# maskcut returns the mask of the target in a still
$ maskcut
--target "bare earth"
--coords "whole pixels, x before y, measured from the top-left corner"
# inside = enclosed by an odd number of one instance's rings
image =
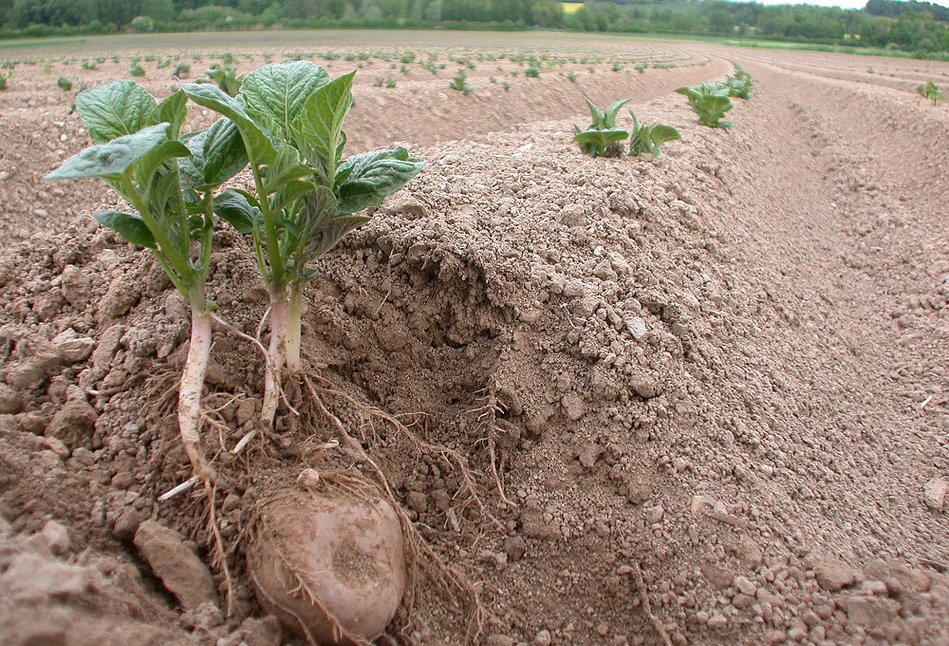
[[[927,80],[949,86],[949,63],[549,34],[369,34],[303,43],[228,41],[94,41],[34,52],[6,51],[21,61],[0,100],[0,240],[0,377],[0,642],[7,644],[197,644],[274,646],[286,642],[255,599],[242,552],[258,502],[277,486],[292,486],[302,469],[364,464],[324,444],[337,435],[325,417],[285,418],[283,434],[253,443],[237,459],[226,452],[255,424],[263,378],[256,348],[222,328],[216,332],[206,399],[205,447],[232,487],[156,500],[190,475],[170,406],[187,339],[187,309],[150,257],[96,226],[88,212],[116,202],[99,183],[46,183],[40,177],[89,143],[66,93],[55,86],[60,74],[89,85],[127,75],[130,52],[233,52],[241,72],[297,52],[382,52],[357,74],[356,105],[348,122],[349,153],[404,142],[429,165],[321,264],[309,296],[303,343],[326,403],[379,465],[433,552],[472,581],[486,612],[479,643],[492,645],[755,644],[949,644],[949,223],[949,110],[920,101],[913,88]],[[571,141],[573,123],[586,124],[585,94],[601,106],[625,96],[642,121],[674,124],[683,134],[654,160],[585,158]],[[253,336],[266,305],[245,241],[222,229],[210,290],[222,317]],[[465,617],[423,569],[412,612],[402,611],[378,644],[453,645],[465,642]],[[731,74],[736,61],[758,81],[753,99],[736,103],[730,130],[701,128],[675,88]],[[475,479],[473,491],[449,453],[423,449],[367,408],[394,415],[426,442],[456,450]],[[176,85],[167,68],[145,61],[147,88],[162,97]],[[460,65],[448,57],[467,57],[475,93],[465,96],[446,85]],[[403,75],[398,56],[409,50],[447,65],[435,76],[416,63]],[[204,597],[174,592],[171,574],[200,580],[214,578]],[[549,56],[538,79],[525,78],[517,53]],[[143,546],[152,537],[178,556],[157,565]],[[97,52],[120,55],[90,71],[78,66]],[[215,530],[227,545],[228,577],[217,555]],[[359,63],[340,58],[327,65],[334,76]],[[192,62],[192,79],[215,59]],[[211,118],[194,109],[196,127]]]

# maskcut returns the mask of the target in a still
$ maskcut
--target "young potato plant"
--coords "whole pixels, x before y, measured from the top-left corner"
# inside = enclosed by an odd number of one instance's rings
[[[236,96],[239,91],[245,75],[237,75],[235,68],[225,62],[223,65],[216,63],[211,64],[209,68],[205,73],[208,79],[199,79],[197,83],[212,83],[229,96]]]
[[[582,152],[595,157],[608,157],[622,155],[622,142],[629,137],[630,133],[626,130],[616,127],[616,118],[621,107],[627,103],[630,99],[621,99],[614,102],[605,110],[601,110],[587,98],[586,102],[592,117],[590,126],[584,131],[574,124],[574,141],[577,142]]]
[[[464,69],[460,69],[457,75],[453,77],[449,84],[449,88],[457,91],[461,91],[465,96],[475,91],[475,88],[467,82],[467,75]]]
[[[729,91],[729,96],[746,100],[751,99],[754,81],[750,74],[736,64],[735,67],[735,74],[726,78],[724,85],[728,87]]]
[[[191,306],[191,337],[187,360],[181,377],[177,413],[181,438],[196,475],[206,481],[215,476],[203,457],[199,435],[201,395],[210,352],[213,304],[206,297],[205,286],[209,271],[214,220],[214,192],[246,165],[247,160],[240,134],[232,122],[221,118],[207,129],[182,135],[180,129],[186,117],[186,95],[180,90],[159,102],[142,87],[130,80],[121,80],[80,92],[76,98],[76,110],[87,127],[94,145],[67,159],[45,179],[101,178],[132,207],[131,211],[112,210],[92,213],[96,220],[131,243],[150,249],[176,288]]]
[[[926,84],[918,86],[916,89],[917,93],[928,100],[932,101],[933,105],[936,106],[945,101],[945,97],[936,84],[931,80],[926,83]]]
[[[680,139],[681,135],[677,129],[671,126],[659,123],[650,125],[641,124],[633,111],[628,110],[633,122],[633,127],[631,131],[629,156],[637,156],[642,153],[646,153],[656,156],[660,154],[660,147],[664,142]]]
[[[693,111],[697,114],[700,124],[710,127],[727,128],[733,125],[732,121],[723,120],[724,115],[733,108],[733,104],[729,97],[730,90],[727,85],[720,84],[704,83],[698,86],[677,88],[675,92],[686,96]]]
[[[254,193],[230,188],[214,200],[214,211],[243,234],[252,235],[257,262],[271,300],[271,336],[261,423],[270,426],[275,416],[284,370],[291,376],[301,371],[301,321],[304,286],[315,275],[310,263],[333,248],[350,231],[370,219],[362,210],[379,205],[385,197],[402,187],[423,168],[424,162],[410,157],[406,149],[378,150],[342,159],[346,138],[341,126],[354,100],[351,93],[354,71],[332,80],[323,68],[307,60],[268,64],[247,74],[235,98],[210,84],[182,84],[181,88],[192,101],[231,120],[243,139],[254,183]]]

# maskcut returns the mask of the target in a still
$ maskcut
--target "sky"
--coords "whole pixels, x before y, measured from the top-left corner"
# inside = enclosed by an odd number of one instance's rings
[[[866,4],[866,0],[806,0],[768,0],[757,0],[759,3],[767,5],[792,4],[808,4],[820,6],[837,6],[846,9],[856,9],[863,8]],[[949,0],[926,0],[934,4],[949,7]]]

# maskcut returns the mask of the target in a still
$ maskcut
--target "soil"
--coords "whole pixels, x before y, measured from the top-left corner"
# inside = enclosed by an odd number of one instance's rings
[[[406,142],[427,168],[318,264],[305,315],[304,349],[322,401],[386,475],[396,499],[428,547],[413,610],[403,610],[377,644],[463,644],[466,616],[438,587],[430,566],[436,556],[472,581],[485,611],[482,644],[949,644],[949,238],[948,110],[920,100],[914,88],[927,80],[949,83],[947,63],[646,41],[530,35],[531,48],[477,46],[479,36],[462,35],[453,49],[411,43],[419,62],[431,52],[447,67],[435,76],[415,62],[406,76],[395,45],[366,61],[329,60],[334,75],[361,63],[348,130],[350,153]],[[277,433],[234,457],[227,450],[255,427],[263,380],[258,350],[222,327],[216,330],[205,400],[204,449],[230,485],[157,499],[191,475],[173,416],[175,384],[188,339],[188,309],[151,258],[95,224],[88,212],[118,203],[99,183],[46,183],[40,177],[90,142],[56,79],[63,69],[87,85],[127,75],[129,58],[82,70],[77,61],[20,63],[0,99],[2,238],[0,269],[0,634],[8,644],[292,644],[254,596],[243,554],[259,503],[309,468],[371,474],[366,462],[332,444],[340,435],[324,414],[283,409]],[[588,158],[572,142],[573,123],[586,125],[585,94],[600,106],[626,96],[641,121],[674,124],[683,135],[654,158]],[[225,320],[254,336],[267,303],[245,240],[222,227],[209,290]],[[728,130],[701,127],[675,88],[731,74],[734,61],[757,80],[752,100],[736,102]],[[146,62],[145,86],[162,97],[175,86],[158,60]],[[236,48],[235,64],[244,72],[282,53]],[[469,96],[447,88],[459,62],[471,61]],[[545,55],[539,78],[525,78],[517,53]],[[227,547],[227,570],[216,547],[215,531]],[[212,118],[197,109],[195,127]]]

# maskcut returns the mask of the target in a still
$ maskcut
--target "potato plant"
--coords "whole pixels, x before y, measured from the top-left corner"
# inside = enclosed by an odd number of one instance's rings
[[[183,444],[197,477],[213,480],[213,473],[204,460],[199,433],[201,395],[210,352],[213,304],[206,298],[205,287],[210,265],[214,220],[213,205],[216,190],[245,166],[247,160],[240,134],[232,122],[221,118],[205,130],[181,134],[187,110],[185,93],[179,90],[160,102],[135,82],[124,79],[78,93],[75,108],[88,129],[94,145],[67,159],[45,179],[101,178],[132,207],[132,211],[112,210],[92,213],[96,220],[131,243],[150,249],[176,288],[188,300],[191,310],[191,332],[189,352],[180,382],[178,405],[178,422]]]
[[[677,129],[671,126],[663,124],[655,124],[649,125],[641,124],[633,111],[628,110],[633,122],[633,127],[630,134],[630,143],[629,156],[636,156],[642,153],[647,153],[655,156],[660,153],[660,147],[664,142],[680,139],[681,135]]]
[[[945,97],[933,80],[929,80],[926,84],[922,84],[916,88],[917,93],[928,100],[932,101],[933,105],[936,106],[945,101]]]
[[[600,110],[592,101],[586,100],[587,105],[591,113],[591,123],[584,131],[574,125],[574,140],[578,145],[583,153],[596,157],[617,156],[622,153],[622,148],[620,143],[629,137],[629,131],[616,127],[616,119],[620,108],[627,103],[630,99],[621,99],[616,101],[604,110]]]
[[[310,263],[336,246],[344,235],[370,218],[360,211],[380,204],[385,197],[400,188],[421,170],[425,162],[410,157],[406,148],[374,151],[342,159],[342,151],[346,138],[341,126],[353,102],[351,91],[354,71],[332,80],[323,68],[309,61],[271,63],[247,74],[235,98],[209,84],[182,84],[182,90],[192,101],[229,119],[242,137],[254,183],[254,193],[230,188],[214,200],[214,211],[240,232],[252,236],[257,263],[271,300],[271,337],[261,422],[271,425],[277,408],[284,367],[292,375],[301,371],[301,324],[303,289],[314,273]]]
[[[700,124],[710,127],[727,128],[733,125],[732,121],[723,120],[724,115],[733,108],[733,104],[729,97],[730,93],[729,87],[723,84],[711,83],[704,83],[698,86],[677,88],[675,92],[686,96],[693,111],[697,114]]]
[[[459,69],[458,74],[452,78],[448,85],[450,89],[462,92],[465,96],[475,91],[475,88],[467,82],[467,75],[464,69]]]
[[[726,78],[724,85],[728,87],[729,91],[729,96],[747,100],[751,98],[754,84],[754,80],[749,73],[739,66],[735,64],[735,74]]]

